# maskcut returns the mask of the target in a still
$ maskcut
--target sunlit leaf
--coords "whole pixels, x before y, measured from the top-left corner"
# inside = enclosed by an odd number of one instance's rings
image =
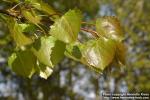
[[[31,51],[21,51],[19,52],[14,53],[9,57],[8,61],[9,65],[13,71],[19,75],[26,77],[32,78],[31,77],[35,72],[36,62],[36,58],[32,53]]]
[[[58,60],[61,60],[64,55],[65,48],[65,44],[63,42],[56,40],[57,39],[51,36],[47,37],[42,37],[36,41],[33,45],[32,52],[33,50],[33,52],[37,57],[40,62],[45,65],[52,67],[60,61]]]
[[[12,65],[12,64],[16,58],[16,56],[17,58],[16,53],[13,53],[8,59],[8,64],[10,68]]]
[[[99,34],[97,35],[102,36],[104,36],[108,38],[120,41],[123,40],[124,36],[123,35],[123,31],[119,21],[116,17],[108,16],[104,17],[102,17],[97,19],[96,22],[96,29]]]
[[[19,24],[23,31],[24,30],[28,27],[29,24]]]
[[[51,51],[52,53],[52,48],[54,47],[55,43],[54,42],[56,41],[55,38],[51,37],[42,37],[36,41],[35,42],[33,45],[32,52],[33,50],[33,52],[37,57],[40,62],[44,64],[52,67],[53,65],[50,59]]]
[[[114,57],[116,46],[115,42],[113,40],[104,38],[100,38],[97,40],[91,40],[86,43],[85,44],[85,48],[84,46],[82,53],[83,57],[84,58],[82,59],[86,61],[87,65],[90,65],[92,69],[93,69],[99,72],[100,71],[104,70],[112,61]]]
[[[69,10],[67,13],[54,23],[53,27],[52,25],[49,33],[50,34],[60,40],[66,43],[75,42],[77,39],[78,34],[80,29],[81,23],[81,17],[82,19],[80,11],[76,10]]]
[[[33,41],[22,33],[23,31],[22,25],[21,27],[20,24],[19,24],[12,18],[10,18],[7,20],[8,24],[7,23],[10,32],[13,38],[17,45],[17,46],[21,46],[31,44]]]
[[[37,28],[36,27],[34,24],[19,24],[21,27],[23,32],[28,32],[26,33],[31,32],[35,32]]]
[[[22,9],[22,15],[30,22],[36,25],[40,23],[41,17],[36,15],[36,13],[35,15],[33,9],[31,13],[31,11],[28,11],[24,9]]]
[[[39,64],[38,69],[38,73],[40,77],[46,79],[52,74],[53,70],[48,66],[42,65],[44,64]]]

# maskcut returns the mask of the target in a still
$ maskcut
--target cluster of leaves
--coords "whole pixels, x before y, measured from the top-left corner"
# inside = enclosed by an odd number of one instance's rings
[[[78,38],[78,34],[81,29],[82,20],[82,16],[81,12],[77,9],[70,10],[60,17],[57,12],[52,9],[49,5],[45,3],[40,0],[26,0],[23,2],[19,2],[18,0],[13,0],[18,5],[8,10],[9,15],[4,14],[0,14],[0,18],[7,24],[9,30],[12,37],[15,42],[16,49],[15,49],[13,54],[9,57],[8,62],[9,65],[13,71],[22,76],[28,77],[30,78],[34,73],[38,73],[40,77],[45,78],[49,77],[53,71],[54,66],[63,59],[64,56],[67,56],[88,66],[92,69],[99,73],[104,70],[108,66],[114,64],[121,65],[125,65],[125,47],[122,42],[123,38],[123,32],[119,22],[117,18],[109,16],[105,17],[101,17],[97,19],[94,25],[96,29],[93,34],[95,34],[95,38],[94,38],[82,43]],[[45,23],[46,20],[46,25]]]

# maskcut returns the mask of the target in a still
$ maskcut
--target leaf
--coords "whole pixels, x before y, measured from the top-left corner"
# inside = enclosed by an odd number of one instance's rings
[[[40,77],[46,79],[52,74],[53,70],[48,66],[42,65],[44,64],[39,64],[38,69],[38,73]]]
[[[21,11],[23,16],[31,23],[35,25],[43,32],[45,33],[43,34],[46,34],[45,31],[39,24],[41,24],[41,22],[40,22],[42,18],[40,17],[42,16],[38,16],[32,8],[30,11],[30,12],[25,9],[21,9],[23,10]]]
[[[102,17],[97,19],[96,22],[96,29],[99,34],[97,35],[101,36],[105,36],[105,37],[119,41],[122,41],[124,37],[123,35],[123,31],[118,19],[117,18],[113,16],[114,17],[110,16],[105,16],[107,17]]]
[[[30,0],[30,2],[33,6],[39,10],[41,10],[49,14],[50,15],[51,15],[56,13],[51,6],[41,0]]]
[[[66,44],[58,40],[56,40],[55,42],[55,46],[52,48],[51,59],[52,62],[54,66],[55,65],[61,60],[62,60],[63,56],[64,58],[65,47],[66,49]]]
[[[36,26],[33,24],[19,24],[21,27],[24,33],[25,32],[30,33],[31,32],[35,32],[36,30]]]
[[[105,69],[112,61],[114,57],[116,46],[115,42],[113,40],[104,38],[100,38],[97,40],[91,40],[84,44],[85,46],[82,51],[83,58],[82,61],[83,63],[87,63],[87,65],[91,66],[91,68],[98,72],[99,72]]]
[[[125,65],[126,59],[125,55],[126,57],[126,48],[124,44],[119,42],[117,44],[116,55],[116,59],[117,57],[118,61],[121,65]]]
[[[32,43],[33,41],[22,33],[23,31],[23,30],[22,26],[17,23],[13,18],[8,18],[7,22],[8,24],[7,23],[10,32],[13,38],[17,45],[18,46],[22,46],[27,45]]]
[[[26,9],[22,9],[21,12],[24,17],[30,22],[36,25],[40,24],[41,17],[34,14],[35,13],[32,9],[32,12],[27,11]]]
[[[40,70],[39,75],[40,77],[46,79],[52,74],[53,70],[47,66],[46,67]]]
[[[48,66],[51,66],[52,68],[53,65],[51,61],[50,62],[50,57],[52,50],[53,46],[54,48],[55,43],[53,43],[57,40],[55,38],[51,37],[42,37],[36,41],[35,42],[33,45],[33,46],[32,50],[35,56],[37,56],[38,60],[42,63]]]
[[[70,58],[75,59],[73,60],[80,61],[82,56],[81,50],[82,52],[82,44],[81,44],[77,42],[76,43],[68,44],[66,47],[65,55]]]
[[[50,15],[51,20],[55,21],[55,20],[59,18],[60,17],[56,14],[58,14],[49,4],[44,2],[41,0],[25,0],[25,2],[29,3],[35,8],[48,14],[49,15]]]
[[[24,0],[29,3],[35,8],[46,13],[51,16],[50,18],[53,20],[55,20],[59,18],[60,17],[56,14],[58,14],[49,4],[44,2],[41,0]],[[52,16],[52,15],[53,15],[54,16]]]
[[[28,26],[30,24],[19,24],[22,29],[20,30],[25,30]]]
[[[38,60],[43,64],[49,66],[53,68],[54,65],[59,62],[64,55],[63,56],[65,49],[65,45],[64,43],[57,40],[55,40],[57,39],[51,36],[47,37],[42,37],[33,44],[32,50],[35,56],[37,56]]]
[[[11,66],[11,68],[13,71],[19,75],[26,77],[32,78],[31,77],[35,72],[36,62],[36,58],[32,53],[31,51],[27,50],[28,51],[23,51],[14,53],[9,57],[8,62],[9,66]]]
[[[80,30],[81,22],[81,17],[82,19],[80,12],[81,11],[75,10],[69,10],[67,13],[54,23],[55,24],[51,26],[51,29],[49,33],[50,34],[59,40],[64,41],[62,42],[68,43],[75,42],[77,39],[78,34]]]
[[[12,64],[16,58],[16,56],[17,58],[16,53],[13,53],[8,59],[8,64],[11,68]]]

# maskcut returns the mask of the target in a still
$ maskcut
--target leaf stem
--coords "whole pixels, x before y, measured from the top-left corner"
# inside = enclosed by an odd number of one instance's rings
[[[97,32],[93,30],[90,30],[85,28],[81,28],[82,31],[85,31],[91,33],[94,37],[98,38],[99,37]]]
[[[94,24],[86,22],[83,21],[82,24],[88,24],[86,25],[96,26]]]
[[[51,17],[57,15],[60,17],[62,14],[58,13],[55,13],[48,16]]]
[[[0,13],[3,14],[13,17],[18,19],[18,17],[12,14],[5,10],[0,10]]]
[[[14,10],[17,6],[21,5],[23,2],[21,2],[17,4],[10,9],[10,10]]]

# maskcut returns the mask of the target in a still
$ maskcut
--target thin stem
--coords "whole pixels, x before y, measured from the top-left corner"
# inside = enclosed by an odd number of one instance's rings
[[[85,24],[95,26],[94,24],[86,22],[83,21],[82,24]]]
[[[95,31],[84,28],[81,28],[81,30],[91,33],[93,36],[98,38],[99,37],[97,32]]]
[[[0,10],[0,13],[13,17],[18,18],[18,17],[14,15],[9,13],[9,12],[4,10]]]
[[[61,16],[61,14],[59,13],[55,13],[48,16],[51,17],[56,15]]]
[[[10,9],[10,10],[14,10],[17,6],[21,5],[23,2],[21,2],[17,4]]]

